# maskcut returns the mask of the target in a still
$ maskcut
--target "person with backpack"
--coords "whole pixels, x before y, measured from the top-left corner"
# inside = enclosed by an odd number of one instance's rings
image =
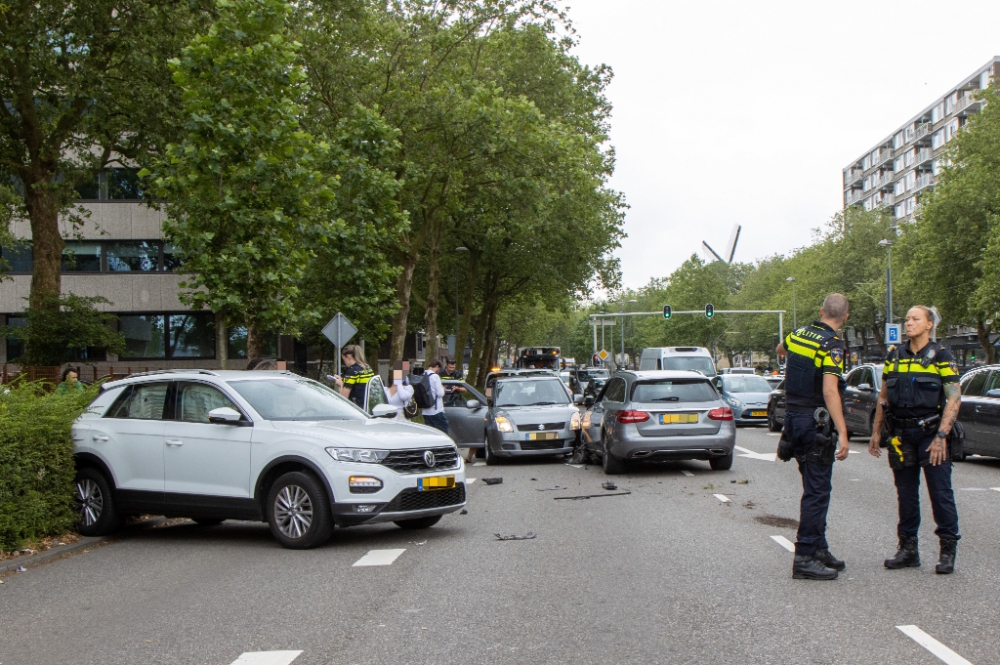
[[[447,416],[444,411],[443,400],[445,392],[439,373],[442,367],[441,361],[436,359],[429,362],[424,372],[425,376],[424,380],[415,387],[415,395],[418,405],[421,406],[424,423],[441,431],[446,434],[450,433]]]

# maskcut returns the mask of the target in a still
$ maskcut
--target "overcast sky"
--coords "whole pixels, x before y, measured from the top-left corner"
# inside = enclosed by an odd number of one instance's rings
[[[614,107],[611,135],[618,163],[612,186],[625,194],[630,205],[624,226],[628,236],[620,252],[626,287],[641,287],[652,277],[667,276],[707,240],[721,254],[734,224],[744,226],[735,260],[750,261],[810,244],[811,233],[842,206],[842,168],[1000,53],[1000,1],[970,0],[960,3],[918,0],[842,0],[835,2],[717,0],[713,2],[669,2],[662,0],[571,0],[567,3],[581,42],[576,53],[585,64],[609,63],[616,74],[608,92]]]

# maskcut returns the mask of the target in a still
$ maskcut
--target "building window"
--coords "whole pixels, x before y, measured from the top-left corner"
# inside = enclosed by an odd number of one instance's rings
[[[937,149],[944,145],[945,141],[944,140],[943,131],[939,130],[932,135],[932,148]]]
[[[227,357],[233,359],[247,359],[247,328],[240,326],[235,326],[228,329],[228,336]],[[278,343],[278,334],[265,334],[264,341],[263,357],[277,357]]]
[[[170,346],[168,350],[170,358],[215,358],[215,328],[214,315],[210,312],[192,312],[184,314],[173,314],[168,316],[168,324],[170,332]]]
[[[19,339],[16,335],[12,334],[6,338],[6,357],[9,362],[23,355],[25,351],[25,347],[24,342]],[[8,326],[17,328],[26,326],[26,317],[8,316],[6,318]]]
[[[125,338],[126,348],[121,358],[166,358],[166,332],[164,315],[150,315],[119,315],[119,329]]]
[[[894,136],[893,141],[893,148],[897,149],[901,148],[904,144],[904,132],[900,131]]]
[[[117,241],[106,243],[105,247],[107,260],[107,271],[112,272],[155,272],[160,270],[160,244],[153,241]]]
[[[100,242],[69,241],[65,243],[62,255],[62,272],[101,272],[102,246]]]
[[[77,186],[76,191],[79,200],[99,201],[116,200],[143,200],[144,194],[142,183],[137,174],[137,170],[130,168],[110,168],[100,172],[90,181]]]
[[[182,261],[178,256],[178,252],[175,246],[170,242],[163,243],[162,259],[163,271],[173,271],[178,269],[182,266]]]
[[[172,314],[119,315],[119,329],[125,337],[126,350],[121,357],[131,359],[210,359],[215,357],[215,336],[214,315],[210,312],[189,312]]]
[[[31,273],[33,270],[33,255],[31,241],[23,241],[8,247],[0,247],[0,256],[6,264],[7,271],[11,273]]]
[[[867,155],[863,158],[862,163],[862,168],[863,170],[867,170],[871,166],[871,162],[870,155]]]

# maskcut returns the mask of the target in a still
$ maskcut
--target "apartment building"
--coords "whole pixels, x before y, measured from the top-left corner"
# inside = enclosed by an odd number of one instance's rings
[[[1000,73],[1000,56],[996,56],[922,111],[868,150],[843,170],[843,204],[845,208],[849,206],[863,206],[868,210],[883,207],[891,208],[897,220],[905,221],[912,220],[919,207],[919,195],[933,188],[944,161],[943,154],[948,144],[967,122],[969,117],[980,110],[983,103],[973,98],[974,93],[987,87],[992,79]]]

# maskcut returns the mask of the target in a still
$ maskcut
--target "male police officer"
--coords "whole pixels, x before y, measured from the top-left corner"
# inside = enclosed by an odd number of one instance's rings
[[[791,332],[777,348],[779,356],[787,356],[785,380],[786,412],[782,437],[790,443],[802,477],[803,491],[793,570],[793,579],[833,580],[847,565],[830,553],[825,536],[827,514],[832,486],[832,465],[834,458],[845,461],[849,452],[847,432],[842,410],[841,395],[845,345],[835,332],[845,324],[848,317],[848,301],[842,294],[831,294],[824,300],[819,320]],[[834,456],[832,438],[818,431],[815,412],[824,406],[834,424],[839,442]]]

